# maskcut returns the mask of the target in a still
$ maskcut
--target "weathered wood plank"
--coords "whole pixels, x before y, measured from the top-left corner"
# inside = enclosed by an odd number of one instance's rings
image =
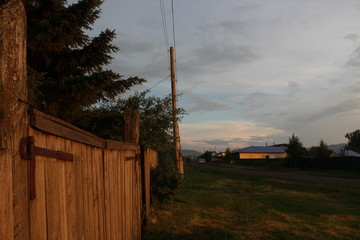
[[[77,142],[73,142],[73,152],[75,156],[74,168],[75,174],[75,186],[76,211],[76,215],[77,219],[76,223],[77,239],[85,239],[84,233],[85,231],[85,226],[84,203],[84,188],[83,169],[83,165],[85,156],[83,154],[83,145]]]
[[[120,204],[119,209],[120,213],[121,231],[121,235],[125,240],[126,228],[126,219],[125,214],[126,210],[125,199],[125,161],[124,159],[125,157],[123,152],[120,152],[117,160],[119,164],[119,171],[120,169],[119,176],[119,200]]]
[[[126,159],[121,159],[126,162],[125,163],[125,178],[124,182],[125,186],[125,194],[124,198],[125,208],[125,238],[126,240],[130,240],[131,238],[131,216],[132,212],[131,205],[131,172],[132,170],[131,165],[133,161],[126,161],[124,160]]]
[[[140,115],[139,111],[135,110],[128,110],[124,112],[125,128],[125,141],[128,142],[138,144],[139,140],[140,130]]]
[[[76,187],[75,164],[77,160],[77,156],[74,154],[74,162],[68,163],[65,164],[65,168],[66,190],[66,208],[68,228],[67,229],[67,235],[69,239],[80,239],[78,238],[78,234],[77,227],[78,217],[76,213],[77,205],[76,197],[77,197]],[[65,152],[74,153],[73,148],[73,145],[78,143],[73,142],[69,140],[65,140]]]
[[[82,166],[83,170],[83,178],[84,186],[83,184],[84,198],[84,213],[85,231],[84,233],[85,239],[92,239],[93,233],[94,235],[93,228],[93,224],[92,226],[93,221],[92,216],[92,212],[90,200],[92,195],[91,192],[91,178],[89,178],[88,167],[91,163],[91,159],[89,159],[88,147],[86,145],[82,145],[83,150],[83,153],[82,153],[85,157],[85,161],[84,161]]]
[[[111,161],[112,161],[113,169],[113,174],[112,185],[113,183],[112,190],[112,200],[113,198],[112,209],[113,213],[112,218],[112,224],[114,231],[114,237],[116,236],[120,236],[121,234],[121,228],[119,219],[120,215],[120,211],[119,206],[120,205],[119,192],[119,165],[118,161],[116,161],[120,152],[118,151],[113,151],[111,152],[112,156]]]
[[[36,178],[35,188],[36,190],[36,199],[31,201],[30,202],[30,213],[31,239],[47,240],[46,215],[46,207],[45,184],[45,164],[46,158],[40,156],[36,158],[36,172],[35,170]],[[34,136],[36,146],[45,147],[47,142],[46,135],[42,134],[41,133],[30,128],[29,131],[29,135]]]
[[[105,140],[72,125],[66,122],[54,117],[50,116],[39,111],[34,109],[30,109],[31,121],[31,126],[39,130],[50,134],[68,139],[89,145],[101,148],[105,148]]]
[[[92,194],[91,198],[92,202],[93,218],[93,223],[94,232],[93,239],[101,239],[99,231],[100,231],[99,226],[99,203],[98,194],[97,183],[99,180],[96,173],[95,169],[97,164],[97,158],[99,157],[101,158],[102,156],[97,154],[96,148],[92,148],[88,150],[91,154],[91,162],[89,172],[91,176],[92,180],[92,185],[91,183],[92,190]]]
[[[93,173],[96,177],[96,183],[93,185],[95,186],[97,195],[96,196],[97,205],[94,206],[97,208],[98,216],[97,225],[98,231],[98,235],[99,235],[98,239],[106,239],[105,226],[105,220],[104,215],[105,217],[104,194],[104,186],[103,165],[103,150],[101,149],[93,149],[95,150],[96,158],[95,164],[93,169]]]
[[[63,161],[59,160],[56,160],[57,170],[59,174],[59,194],[58,192],[59,207],[61,218],[62,223],[60,224],[61,226],[61,235],[56,238],[57,239],[69,239],[68,231],[68,227],[69,225],[67,215],[68,215],[67,208],[67,200],[66,195],[67,187],[66,171],[66,165],[72,165],[72,162]],[[64,150],[64,140],[62,139],[61,141],[57,141],[56,147],[59,149]]]
[[[115,150],[136,150],[138,149],[138,145],[133,143],[125,142],[114,141],[110,140],[106,140],[106,149]]]
[[[46,204],[47,232],[48,240],[66,239],[66,219],[64,215],[65,208],[64,204],[65,200],[64,191],[65,187],[64,182],[64,165],[57,160],[53,158],[45,158],[45,184]],[[52,136],[48,136],[46,148],[50,149],[54,149],[58,148],[57,141],[56,137]]]
[[[118,196],[117,194],[118,202],[118,217],[119,225],[118,223],[119,229],[119,234],[124,237],[125,229],[124,224],[125,220],[124,213],[125,213],[124,208],[124,168],[124,162],[122,159],[124,158],[123,153],[123,151],[117,151],[117,155],[116,159],[114,159],[117,163],[118,167],[117,174],[117,182]]]
[[[103,171],[104,175],[104,197],[105,217],[105,225],[106,239],[112,239],[110,238],[111,230],[110,211],[110,196],[109,191],[110,187],[109,178],[109,158],[108,156],[110,151],[104,151],[103,167],[104,167]]]

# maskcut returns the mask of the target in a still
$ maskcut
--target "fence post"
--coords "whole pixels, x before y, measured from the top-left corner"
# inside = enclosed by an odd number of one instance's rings
[[[27,101],[26,55],[26,16],[24,7],[21,0],[4,0],[0,2],[0,188],[1,192],[0,197],[0,239],[29,239],[30,235],[29,220],[28,162],[20,159],[19,148],[21,138],[26,137],[28,130]]]
[[[128,110],[124,112],[125,128],[125,142],[128,142],[137,144],[139,143],[140,125],[140,114],[138,110]]]

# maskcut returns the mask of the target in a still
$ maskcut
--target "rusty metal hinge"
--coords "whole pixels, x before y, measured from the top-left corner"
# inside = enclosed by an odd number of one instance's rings
[[[20,146],[20,154],[22,158],[22,159],[29,160],[30,162],[30,200],[34,200],[36,197],[35,179],[36,164],[35,159],[36,155],[41,156],[53,158],[55,158],[59,160],[68,161],[74,161],[74,157],[73,154],[60,151],[51,150],[44,148],[35,146],[34,136],[30,136],[25,138],[24,137],[21,141]]]

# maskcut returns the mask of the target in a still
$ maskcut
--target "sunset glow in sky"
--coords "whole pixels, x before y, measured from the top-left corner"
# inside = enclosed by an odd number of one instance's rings
[[[345,134],[360,128],[360,2],[356,0],[183,0],[174,0],[178,90],[181,94],[178,106],[185,108],[189,114],[180,122],[180,132],[183,149],[207,150],[212,147],[223,151],[227,146],[232,149],[246,146],[288,142],[289,136],[294,132],[307,147],[318,144],[322,138],[327,144],[346,143]],[[116,30],[117,36],[115,43],[120,49],[109,68],[127,77],[135,75],[147,79],[147,83],[136,89],[141,91],[153,86],[169,74],[169,59],[167,47],[164,40],[164,33],[159,0],[106,0],[102,6],[102,15],[94,27],[94,35],[107,28]],[[164,96],[170,93],[170,80],[163,82],[151,90],[151,95]],[[164,0],[170,46],[172,44],[171,0]]]

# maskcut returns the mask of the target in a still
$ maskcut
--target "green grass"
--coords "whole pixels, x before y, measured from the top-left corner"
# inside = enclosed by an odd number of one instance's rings
[[[147,230],[143,235],[144,240],[157,239],[155,240],[202,239],[227,240],[234,239],[264,239],[268,240],[299,239],[329,240],[334,239],[348,240],[360,239],[360,190],[336,186],[331,186],[249,176],[213,171],[203,170],[187,166],[185,186],[180,192],[174,202],[164,209],[156,212],[150,219]]]
[[[321,170],[313,169],[301,170],[294,168],[282,168],[274,170],[275,169],[268,169],[265,163],[266,162],[255,165],[257,164],[252,165],[234,164],[227,163],[223,162],[225,163],[210,163],[211,165],[218,166],[233,168],[237,168],[249,170],[258,170],[262,171],[263,170],[277,172],[299,172],[313,175],[330,177],[349,178],[360,178],[360,171],[356,171],[334,170]],[[258,160],[260,163],[261,161]]]

